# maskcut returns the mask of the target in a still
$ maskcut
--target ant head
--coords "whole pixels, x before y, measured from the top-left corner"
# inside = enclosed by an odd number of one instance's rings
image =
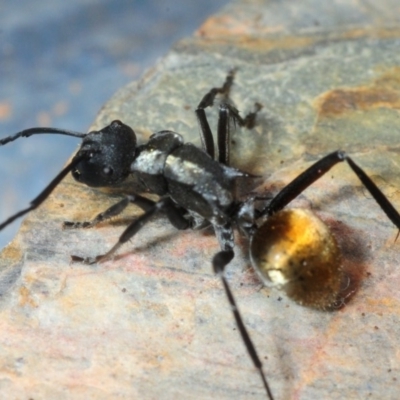
[[[136,147],[136,135],[132,129],[117,119],[109,125],[99,131],[92,131],[85,136],[78,152],[73,159],[78,161],[72,171],[73,177],[78,181],[92,187],[100,187],[111,186],[123,181],[129,174],[130,166],[134,159]]]
[[[36,198],[31,201],[30,206],[16,213],[0,224],[0,231],[16,219],[36,208],[46,199],[68,173],[71,172],[75,179],[92,187],[111,186],[123,181],[129,174],[131,164],[135,158],[136,148],[136,137],[134,132],[130,127],[117,120],[106,127],[99,131],[94,131],[87,134],[57,128],[39,127],[31,128],[24,130],[0,140],[0,146],[16,140],[22,137],[28,137],[38,134],[59,134],[81,138],[83,140],[80,148],[71,162],[62,169],[59,173]]]

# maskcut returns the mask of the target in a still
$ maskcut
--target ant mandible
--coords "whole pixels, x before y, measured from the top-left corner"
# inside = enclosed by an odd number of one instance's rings
[[[344,151],[336,151],[324,157],[309,167],[272,198],[251,194],[241,201],[236,192],[236,186],[240,180],[249,181],[257,177],[230,166],[230,128],[234,124],[251,129],[255,126],[257,113],[262,109],[260,103],[255,103],[255,110],[242,118],[230,100],[229,95],[235,73],[232,69],[221,87],[212,88],[203,98],[195,111],[200,127],[202,149],[184,141],[180,134],[167,130],[154,133],[145,144],[137,145],[135,132],[128,126],[117,120],[99,131],[93,131],[86,134],[55,128],[31,128],[0,140],[0,146],[20,138],[45,133],[66,135],[81,138],[82,144],[72,160],[26,208],[14,214],[0,225],[0,231],[17,218],[35,209],[45,200],[70,171],[77,181],[92,187],[112,187],[119,184],[131,175],[135,175],[148,191],[159,196],[159,201],[154,201],[138,194],[129,194],[90,221],[78,222],[64,222],[64,228],[88,228],[120,214],[131,202],[145,211],[126,228],[115,245],[104,254],[94,258],[71,256],[73,261],[91,264],[107,260],[126,242],[131,239],[156,213],[164,213],[174,227],[181,230],[212,226],[221,249],[212,259],[213,269],[221,281],[242,339],[263,383],[266,395],[270,400],[274,399],[259,356],[245,326],[224,272],[226,267],[234,257],[234,227],[250,241],[250,261],[264,283],[282,288],[298,303],[320,309],[330,309],[335,307],[344,276],[341,266],[340,252],[333,236],[325,224],[309,211],[283,208],[339,162],[346,162],[394,225],[400,230],[400,215],[381,191],[358,165]],[[216,157],[214,139],[204,110],[213,105],[217,95],[221,97],[217,133],[218,156]]]

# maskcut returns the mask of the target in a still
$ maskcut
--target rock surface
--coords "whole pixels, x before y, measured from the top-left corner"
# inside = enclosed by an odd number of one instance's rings
[[[210,259],[219,250],[215,237],[207,232],[177,232],[162,217],[147,225],[130,244],[123,247],[113,261],[94,266],[71,264],[69,255],[95,256],[112,247],[129,220],[141,213],[133,206],[122,216],[93,229],[62,231],[63,220],[87,220],[120,199],[118,191],[95,190],[78,185],[68,176],[44,205],[27,217],[17,237],[2,252],[0,262],[0,397],[10,399],[199,399],[206,398],[233,399],[266,398],[261,384],[238,334],[220,284],[211,271]],[[194,109],[207,89],[222,83],[229,68],[239,68],[231,97],[242,112],[249,111],[257,100],[264,105],[256,129],[238,131],[233,139],[232,165],[265,177],[258,191],[274,193],[324,154],[342,148],[378,183],[393,204],[400,210],[400,157],[399,152],[400,52],[399,2],[383,1],[373,6],[370,2],[268,1],[236,1],[206,22],[193,37],[177,44],[170,53],[140,80],[122,89],[103,108],[92,128],[99,128],[117,118],[132,126],[142,142],[153,132],[167,128],[182,133],[187,141],[199,143]],[[246,241],[238,236],[236,257],[228,269],[228,276],[246,324],[264,362],[264,367],[276,399],[357,399],[361,398],[398,399],[400,363],[400,296],[398,288],[400,247],[396,230],[346,165],[339,165],[301,195],[293,204],[312,209],[331,227],[343,251],[344,265],[355,293],[342,309],[327,314],[295,305],[275,289],[262,288],[248,263]],[[211,126],[215,126],[217,110],[210,110]]]

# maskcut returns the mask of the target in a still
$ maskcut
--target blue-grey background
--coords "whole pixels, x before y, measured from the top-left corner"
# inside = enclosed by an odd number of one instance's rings
[[[36,126],[51,126],[86,132],[99,109],[117,89],[140,76],[143,70],[168,51],[171,45],[182,37],[189,35],[209,16],[226,4],[228,0],[205,0],[199,1],[177,0],[84,0],[20,0],[16,2],[9,0],[0,0],[0,137],[4,137],[26,128]],[[40,135],[25,139],[21,139],[0,148],[0,222],[24,207],[34,198],[59,171],[79,142],[75,139],[61,136]],[[0,248],[4,247],[14,236],[21,221],[17,221],[0,233]]]

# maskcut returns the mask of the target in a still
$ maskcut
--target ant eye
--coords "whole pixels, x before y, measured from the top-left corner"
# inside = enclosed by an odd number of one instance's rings
[[[103,169],[103,173],[108,176],[112,175],[113,173],[113,169],[109,167],[104,167]]]

